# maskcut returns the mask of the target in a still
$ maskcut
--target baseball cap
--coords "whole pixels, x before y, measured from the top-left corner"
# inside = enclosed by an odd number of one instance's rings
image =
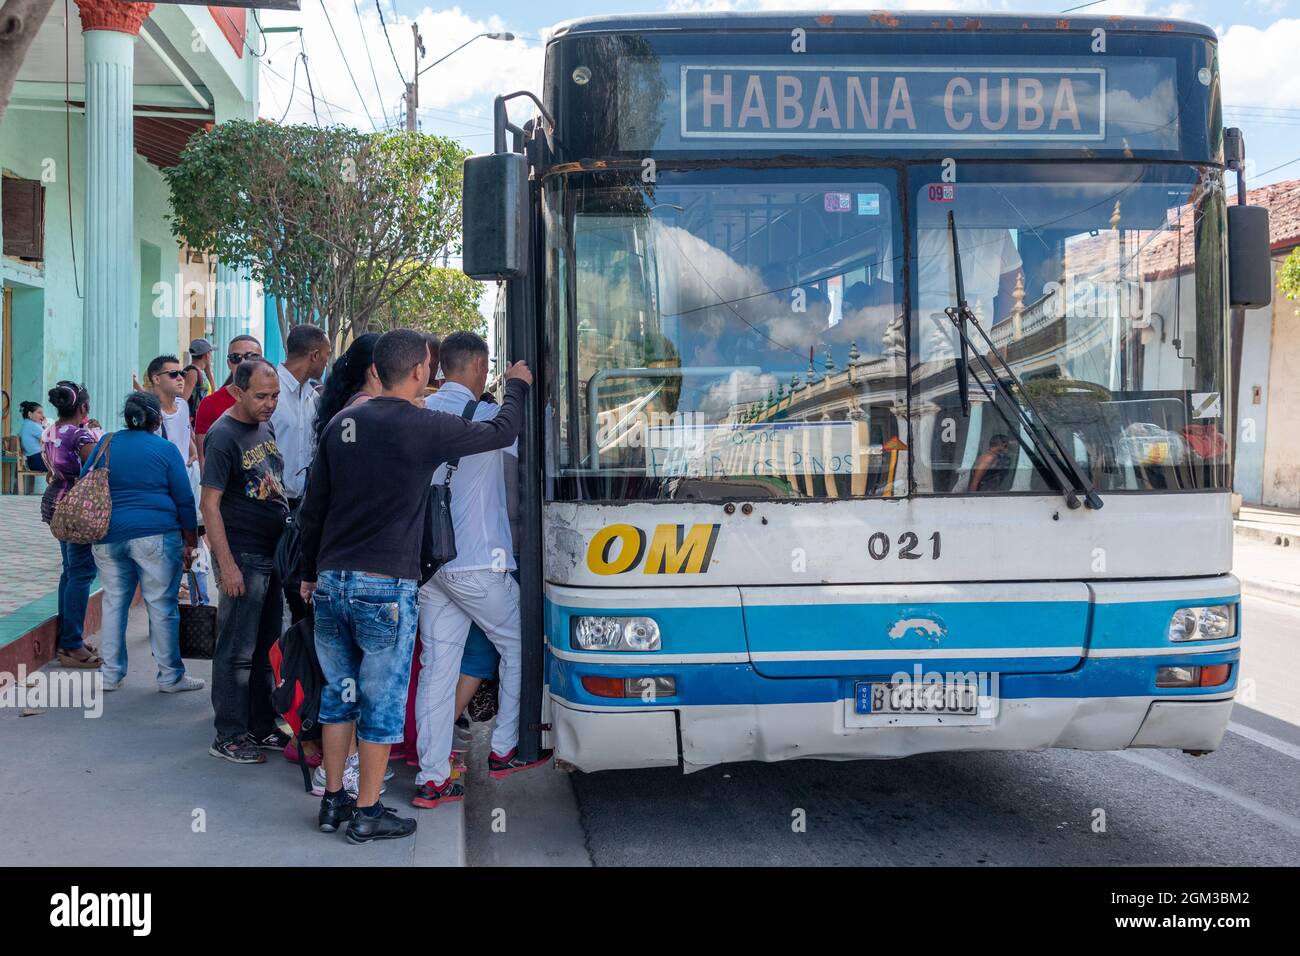
[[[209,341],[204,338],[196,338],[190,343],[189,350],[192,356],[197,357],[213,351],[214,347]]]

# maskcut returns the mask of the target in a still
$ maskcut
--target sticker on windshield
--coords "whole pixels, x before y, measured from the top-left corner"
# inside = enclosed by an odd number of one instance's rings
[[[857,215],[862,216],[878,216],[880,213],[880,197],[878,193],[857,193]]]
[[[1197,419],[1222,418],[1222,406],[1220,392],[1214,392],[1196,393],[1191,394],[1192,410],[1192,417]]]
[[[955,201],[955,184],[930,184],[927,190],[928,200],[931,202],[951,202]]]
[[[824,211],[830,213],[847,213],[853,210],[853,197],[852,193],[836,192],[826,192],[824,196]]]

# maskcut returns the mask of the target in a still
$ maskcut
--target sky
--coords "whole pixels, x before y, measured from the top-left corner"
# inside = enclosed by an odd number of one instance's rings
[[[479,38],[420,77],[420,129],[456,139],[473,152],[490,151],[492,98],[498,93],[526,88],[540,93],[544,38],[556,23],[581,16],[676,10],[799,10],[863,9],[866,4],[845,0],[560,0],[552,4],[529,0],[491,0],[451,7],[408,0],[300,0],[300,12],[259,11],[262,26],[301,26],[302,33],[270,34],[262,52],[262,116],[288,122],[337,122],[368,129],[402,125],[403,76],[409,78],[413,63],[412,21],[418,22],[426,52],[422,69],[478,33],[509,31],[517,36],[510,42]],[[1088,15],[1145,15],[1192,20],[1210,25],[1219,34],[1226,124],[1240,126],[1245,132],[1249,161],[1247,180],[1253,186],[1300,177],[1300,71],[1295,66],[1300,47],[1300,0],[1107,0],[1087,6]],[[1061,12],[1083,0],[894,0],[889,10],[940,9],[962,12]],[[308,73],[316,99],[316,117],[306,83]],[[298,55],[306,52],[306,69]]]

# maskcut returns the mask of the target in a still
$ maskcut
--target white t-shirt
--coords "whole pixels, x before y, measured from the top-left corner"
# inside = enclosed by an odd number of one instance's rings
[[[456,539],[457,558],[442,567],[449,571],[492,570],[509,571],[516,569],[506,500],[504,472],[506,453],[517,458],[517,442],[506,449],[482,453],[462,458],[451,479],[451,510]],[[464,386],[454,382],[447,382],[424,402],[429,409],[460,416],[468,402],[477,398]],[[474,410],[473,421],[484,421],[494,419],[500,410],[497,405],[480,401]],[[443,464],[432,475],[435,483],[445,480],[446,468]]]
[[[170,442],[177,447],[181,454],[182,461],[188,463],[190,459],[190,443],[192,428],[189,413],[189,405],[184,401],[177,398],[174,411],[170,414],[164,409],[162,413],[162,422],[159,432]]]

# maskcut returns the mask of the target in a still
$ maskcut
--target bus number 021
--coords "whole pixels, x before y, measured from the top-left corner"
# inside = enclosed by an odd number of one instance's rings
[[[899,548],[895,555],[901,560],[918,560],[925,556],[919,548],[921,538],[914,532],[907,531],[899,535],[897,542]],[[888,557],[891,549],[891,540],[888,534],[881,532],[875,532],[868,538],[867,547],[870,558],[879,561]],[[941,554],[941,533],[936,531],[929,536],[931,560],[938,560]]]

